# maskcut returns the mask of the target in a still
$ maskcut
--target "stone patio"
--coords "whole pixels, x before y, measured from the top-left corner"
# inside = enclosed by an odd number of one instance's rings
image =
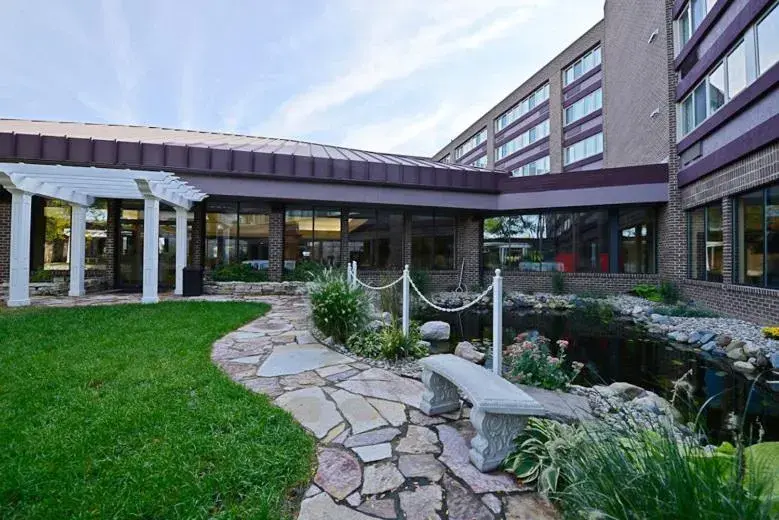
[[[542,520],[558,518],[553,509],[538,495],[520,487],[511,475],[500,472],[482,474],[471,465],[468,456],[469,444],[475,433],[468,419],[469,408],[437,417],[428,417],[419,411],[423,386],[421,382],[361,363],[317,343],[310,332],[307,300],[300,296],[262,297],[273,306],[269,313],[216,341],[211,357],[231,378],[253,391],[267,395],[274,403],[288,411],[318,440],[318,470],[302,501],[298,518],[308,520],[358,520],[404,518],[411,520],[444,519],[462,520],[483,519]]]

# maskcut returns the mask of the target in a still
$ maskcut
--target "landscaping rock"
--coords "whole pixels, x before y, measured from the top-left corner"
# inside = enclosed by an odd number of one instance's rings
[[[733,348],[726,351],[726,356],[730,359],[740,361],[746,361],[747,357],[744,354],[743,348]]]
[[[428,341],[447,341],[450,336],[450,326],[448,323],[441,321],[430,321],[425,323],[420,327],[420,331],[422,339]]]
[[[387,425],[387,423],[381,416],[376,409],[372,407],[364,397],[343,390],[339,390],[331,394],[332,399],[335,401],[339,409],[351,426],[353,434],[357,434]]]
[[[700,343],[704,344],[708,343],[714,340],[716,336],[713,332],[705,331],[701,331]]]
[[[398,462],[398,468],[405,477],[410,478],[424,477],[433,482],[440,480],[444,472],[444,466],[431,454],[409,454],[400,456]]]
[[[409,425],[406,436],[400,440],[396,448],[399,453],[438,453],[440,450],[437,445],[438,439],[436,433],[428,428],[421,426]]]
[[[405,408],[402,404],[394,402],[381,400],[379,399],[368,398],[368,402],[381,413],[380,414],[393,426],[401,426],[407,421],[406,417]]]
[[[449,520],[492,520],[493,516],[489,509],[475,496],[457,481],[447,476],[443,479],[447,495],[447,509]]]
[[[722,334],[717,336],[715,342],[716,340],[717,345],[721,347],[724,347],[731,343],[732,339],[729,335]]]
[[[707,342],[701,346],[701,350],[705,351],[706,352],[710,352],[716,348],[716,343],[713,341],[709,341]]]
[[[313,497],[307,499],[302,502],[299,515],[297,520],[374,520],[370,516],[363,514],[343,505],[337,505],[327,493],[321,493]]]
[[[613,392],[615,396],[627,401],[632,400],[641,395],[646,391],[643,388],[626,382],[615,382],[608,386]]]
[[[397,517],[394,500],[390,498],[386,499],[377,499],[374,497],[369,497],[362,505],[358,507],[358,510],[385,519],[396,519]]]
[[[318,469],[314,481],[319,486],[336,499],[343,500],[360,486],[362,479],[362,471],[359,463],[355,455],[346,450],[334,448],[321,448],[318,453]]]
[[[402,510],[405,514],[406,520],[428,520],[438,518],[436,511],[442,510],[442,502],[443,496],[441,486],[434,484],[430,485],[422,486],[412,491],[404,491],[399,493],[400,505]]]
[[[727,355],[727,353],[723,347],[717,346],[711,352],[712,355],[719,357],[723,357]]]
[[[389,443],[383,443],[379,444],[359,447],[354,448],[353,450],[364,463],[368,463],[387,459],[392,457],[392,450]]]
[[[771,352],[769,359],[771,366],[775,368],[779,368],[779,352],[773,352],[772,354]]]
[[[668,334],[669,339],[679,343],[687,343],[687,342],[689,338],[688,334],[685,333],[681,331],[675,331]]]
[[[677,410],[666,400],[651,391],[645,391],[645,393],[640,397],[633,400],[632,403],[633,404],[648,412],[656,414],[664,414],[675,419],[679,419],[682,417]]]
[[[653,323],[662,324],[666,324],[670,323],[670,319],[667,316],[655,313],[654,313],[650,315],[650,318]]]
[[[403,476],[392,463],[386,462],[367,466],[364,473],[364,481],[362,491],[362,495],[373,495],[393,490],[402,485],[405,481]]]
[[[701,337],[700,333],[696,332],[693,332],[693,333],[689,335],[687,342],[690,344],[696,344],[700,342]]]
[[[458,343],[454,351],[455,355],[474,363],[479,364],[484,364],[485,355],[477,350],[470,342],[463,341]]]
[[[481,500],[493,513],[498,514],[502,511],[502,504],[499,498],[493,494],[489,493],[482,496]]]
[[[421,349],[423,349],[429,352],[431,350],[432,344],[428,341],[423,340],[419,340],[416,346]]]
[[[373,332],[377,332],[384,328],[385,324],[383,321],[379,320],[371,320],[366,327],[367,330]]]
[[[551,503],[539,494],[535,493],[514,495],[506,497],[506,505],[505,516],[506,520],[556,520],[560,518],[559,514]],[[595,520],[600,517],[596,515],[591,515],[587,517]]]
[[[288,411],[306,428],[310,430],[320,439],[326,436],[328,432],[342,421],[341,417],[333,403],[327,399],[323,391],[318,387],[310,387],[301,389],[283,394],[275,400],[275,404]]]
[[[383,443],[392,441],[395,437],[401,433],[397,428],[384,428],[368,432],[352,436],[344,443],[344,447],[353,448]]]
[[[382,313],[382,321],[385,325],[389,326],[392,325],[393,319],[393,315],[389,312],[386,311]]]
[[[764,355],[762,354],[758,354],[756,358],[755,365],[757,367],[762,369],[766,369],[770,367],[770,362],[768,358]]]
[[[411,410],[409,413],[410,419],[413,424],[425,426],[429,426],[439,424],[446,422],[446,419],[441,415],[433,416],[429,416],[417,410]]]
[[[760,347],[756,345],[750,341],[745,341],[743,348],[744,352],[747,357],[756,357],[761,351]]]
[[[746,361],[735,361],[733,364],[733,368],[740,371],[744,372],[749,373],[753,372],[755,370],[755,366],[751,363]]]

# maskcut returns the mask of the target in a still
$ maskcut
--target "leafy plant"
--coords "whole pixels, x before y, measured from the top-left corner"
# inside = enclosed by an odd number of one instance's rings
[[[678,287],[674,282],[665,281],[660,284],[659,289],[659,294],[663,303],[670,304],[675,304],[679,301],[680,297],[680,292]]]
[[[503,464],[505,470],[514,474],[519,481],[525,485],[536,484],[539,492],[545,495],[554,492],[565,484],[565,476],[561,474],[560,465],[564,457],[568,456],[584,438],[582,429],[577,426],[568,425],[549,420],[530,417],[525,428],[515,441],[515,449],[506,459]]]
[[[415,322],[411,322],[408,337],[404,336],[401,325],[396,321],[378,331],[364,331],[351,336],[347,343],[348,349],[360,356],[376,359],[382,359],[395,360],[405,358],[420,358],[429,354],[428,349],[420,345],[421,336],[419,325]]]
[[[551,279],[552,291],[553,294],[560,295],[565,293],[565,281],[563,273],[556,270],[552,275]]]
[[[385,312],[388,312],[394,316],[399,316],[402,312],[402,282],[400,282],[387,289],[379,291],[379,301],[380,309]],[[387,285],[395,279],[387,276],[382,276],[380,283],[381,286]]]
[[[421,293],[426,295],[429,288],[430,276],[428,272],[424,270],[416,269],[410,269],[410,276],[414,283]]]
[[[300,260],[295,263],[294,269],[290,270],[285,270],[283,274],[283,279],[286,281],[302,281],[307,282],[315,280],[326,268],[324,265],[319,263],[308,260]]]
[[[763,335],[767,338],[770,339],[778,339],[779,341],[779,327],[764,327],[762,330]]]
[[[41,269],[30,272],[29,281],[33,283],[46,282],[51,282],[53,279],[53,272]]]
[[[648,284],[639,284],[634,286],[631,292],[637,296],[651,301],[658,302],[662,301],[662,296],[661,298],[660,292],[657,286]]]
[[[701,317],[705,318],[710,317],[718,317],[719,315],[715,312],[685,304],[678,304],[671,306],[659,306],[654,309],[654,312],[663,315],[681,317]]]
[[[229,264],[219,264],[211,271],[211,276],[214,281],[230,281],[253,282],[263,282],[268,281],[268,277],[267,270],[261,269],[255,269],[251,264],[237,263],[231,263]]]
[[[588,319],[602,323],[607,325],[613,321],[615,314],[613,307],[608,303],[600,301],[580,301],[577,306],[578,311],[582,313],[586,319]]]
[[[324,334],[332,337],[340,343],[345,343],[350,337],[359,332],[363,331],[370,318],[370,302],[364,291],[359,287],[350,287],[342,273],[337,273],[331,269],[325,269],[315,277],[310,294],[312,309],[312,318],[315,326]]]
[[[508,379],[513,382],[554,390],[566,388],[582,369],[583,365],[577,362],[573,362],[570,367],[566,363],[566,350],[568,346],[568,342],[564,340],[557,341],[558,351],[557,356],[552,355],[549,345],[549,339],[539,335],[531,337],[527,334],[520,334],[516,339],[517,343],[510,345],[506,352],[506,364],[509,369]]]

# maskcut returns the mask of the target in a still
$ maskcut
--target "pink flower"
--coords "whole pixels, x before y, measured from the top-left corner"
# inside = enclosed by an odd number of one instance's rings
[[[560,363],[560,359],[556,357],[551,356],[547,356],[547,361],[549,364],[556,365]]]
[[[558,340],[557,343],[560,348],[565,349],[569,346],[569,342],[566,340]]]

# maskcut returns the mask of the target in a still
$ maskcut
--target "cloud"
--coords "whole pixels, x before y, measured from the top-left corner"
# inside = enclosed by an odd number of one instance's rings
[[[408,0],[379,3],[372,3],[354,0],[348,7],[352,14],[351,23],[345,30],[355,30],[354,47],[357,51],[345,60],[345,66],[335,68],[329,78],[288,99],[262,128],[271,128],[283,134],[299,134],[313,131],[324,126],[327,113],[361,96],[374,92],[424,69],[435,65],[457,53],[476,49],[504,35],[527,20],[532,12],[544,0],[485,0],[479,3],[468,0],[443,0],[421,3]]]

